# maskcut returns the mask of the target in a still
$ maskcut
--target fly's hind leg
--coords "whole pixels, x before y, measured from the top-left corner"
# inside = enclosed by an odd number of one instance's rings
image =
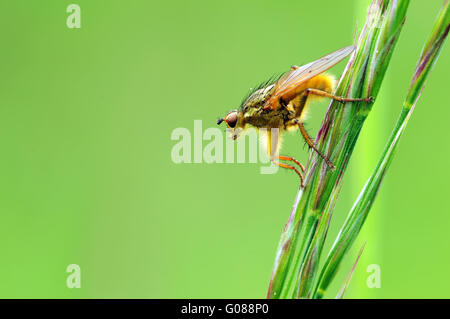
[[[314,95],[323,97],[327,97],[337,101],[341,103],[352,102],[357,102],[361,101],[371,103],[374,101],[373,97],[361,98],[349,98],[337,96],[333,94],[329,93],[325,91],[313,88],[309,88],[305,90],[305,95],[313,94]]]

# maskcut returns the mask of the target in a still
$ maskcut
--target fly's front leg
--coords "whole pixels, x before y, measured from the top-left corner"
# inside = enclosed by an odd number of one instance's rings
[[[308,88],[305,92],[305,96],[311,94],[323,97],[327,97],[337,101],[341,103],[352,102],[357,102],[361,101],[369,103],[371,103],[374,101],[373,97],[361,98],[349,98],[337,96],[328,92],[317,89],[312,88]]]
[[[285,164],[286,163],[281,163],[273,159],[270,160],[276,165],[280,167],[290,169],[295,171],[300,178],[300,187],[303,188],[304,186],[304,180],[302,175],[297,168],[291,165]]]
[[[305,172],[305,169],[303,165],[294,158],[292,157],[280,155],[276,157],[278,158],[278,159],[287,161],[291,161],[298,165],[303,173]]]
[[[305,170],[302,164],[292,157],[285,156],[281,156],[277,154],[278,144],[279,144],[278,137],[273,141],[274,143],[272,144],[272,133],[270,129],[269,129],[267,133],[267,149],[271,162],[280,167],[289,169],[295,171],[296,173],[300,178],[300,187],[304,188],[304,180],[302,175],[298,169],[295,166],[283,163],[281,163],[275,159],[290,161],[298,165],[302,171],[303,173]]]

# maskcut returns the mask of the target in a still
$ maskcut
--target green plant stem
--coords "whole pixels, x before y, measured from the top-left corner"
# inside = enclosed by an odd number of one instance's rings
[[[373,204],[387,170],[393,158],[400,139],[413,112],[415,106],[424,88],[425,81],[437,59],[450,29],[449,8],[449,1],[447,0],[442,8],[431,34],[422,52],[416,67],[411,84],[400,114],[396,124],[375,169],[355,202],[334,243],[319,277],[318,284],[314,298],[322,298],[330,283],[334,277],[339,267],[342,260],[356,239]]]

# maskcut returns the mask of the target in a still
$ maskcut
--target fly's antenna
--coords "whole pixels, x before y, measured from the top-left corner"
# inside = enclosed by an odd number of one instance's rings
[[[217,125],[220,125],[224,120],[224,118],[219,118],[217,121]]]

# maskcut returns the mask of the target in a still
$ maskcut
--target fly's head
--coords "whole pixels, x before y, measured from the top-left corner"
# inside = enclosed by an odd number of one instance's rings
[[[242,111],[236,110],[231,110],[224,118],[220,118],[217,122],[218,126],[219,125],[223,122],[225,122],[227,126],[228,130],[231,134],[231,139],[235,140],[240,136],[244,129],[245,125],[244,115]]]

